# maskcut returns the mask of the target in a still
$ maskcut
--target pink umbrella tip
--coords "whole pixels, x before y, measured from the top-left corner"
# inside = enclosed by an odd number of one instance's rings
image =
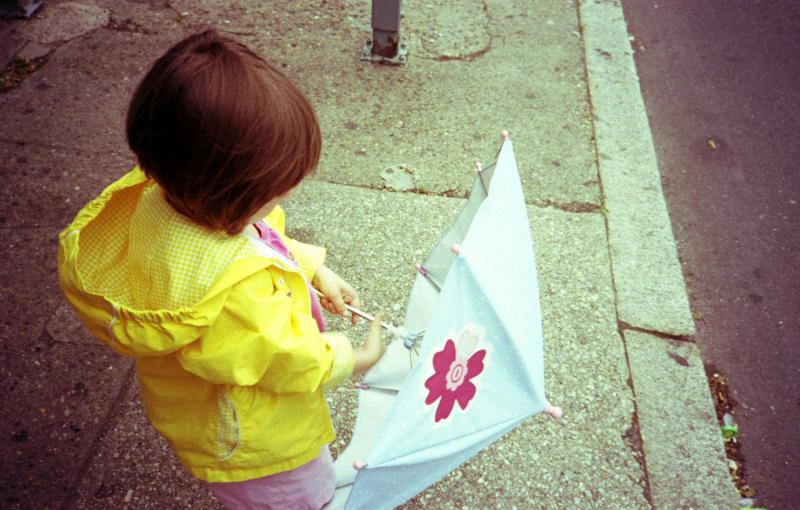
[[[462,252],[461,246],[458,244],[453,244],[450,249],[451,249],[452,252],[458,256],[460,256]]]
[[[547,414],[556,419],[560,419],[563,415],[563,412],[561,408],[549,404],[545,407],[544,412]]]
[[[501,136],[504,141],[509,139],[509,131],[507,130],[502,130],[501,132]]]
[[[363,469],[367,465],[365,461],[361,460],[356,460],[355,462],[354,460],[353,467],[354,469],[359,470]]]

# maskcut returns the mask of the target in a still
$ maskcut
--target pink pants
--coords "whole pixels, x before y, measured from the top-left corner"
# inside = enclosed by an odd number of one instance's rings
[[[216,483],[205,483],[211,491],[227,508],[234,510],[267,509],[319,510],[333,498],[335,487],[335,478],[332,459],[328,446],[321,447],[320,455],[308,463],[293,470],[255,479],[238,482]]]

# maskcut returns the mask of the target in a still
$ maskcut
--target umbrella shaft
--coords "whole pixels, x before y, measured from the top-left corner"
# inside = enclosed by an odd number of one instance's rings
[[[347,310],[369,321],[374,321],[374,316],[350,305],[345,302],[345,306]],[[381,320],[380,325],[381,327],[388,331],[393,331],[395,328]],[[319,290],[315,288],[315,291],[318,297],[322,298],[324,296]]]

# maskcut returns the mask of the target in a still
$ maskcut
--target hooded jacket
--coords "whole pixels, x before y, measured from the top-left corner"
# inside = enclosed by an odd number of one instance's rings
[[[340,383],[351,374],[355,357],[346,336],[321,332],[311,313],[311,302],[307,285],[324,259],[324,249],[284,238],[297,263],[287,260],[259,240],[244,234],[232,236],[197,225],[170,208],[159,188],[137,167],[114,183],[83,208],[59,239],[59,274],[63,292],[81,320],[95,336],[120,354],[134,358],[146,414],[157,431],[169,442],[185,467],[196,477],[213,483],[247,480],[297,468],[318,456],[321,446],[335,439],[323,389]],[[283,236],[284,214],[278,207],[265,220]]]

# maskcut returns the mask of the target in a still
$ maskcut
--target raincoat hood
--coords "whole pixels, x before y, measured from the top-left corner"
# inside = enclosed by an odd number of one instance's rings
[[[245,235],[233,236],[205,231],[171,209],[161,195],[157,186],[137,168],[107,188],[81,211],[69,227],[61,233],[59,249],[61,286],[67,298],[91,332],[118,352],[127,356],[165,355],[182,348],[202,336],[219,314],[231,285],[277,261],[262,256]],[[215,241],[211,249],[206,245],[169,246],[162,238],[176,233],[188,239],[197,234],[211,235]],[[152,264],[155,259],[169,260],[167,264]],[[204,255],[198,256],[197,250],[204,250]],[[275,215],[283,214],[276,208]]]

